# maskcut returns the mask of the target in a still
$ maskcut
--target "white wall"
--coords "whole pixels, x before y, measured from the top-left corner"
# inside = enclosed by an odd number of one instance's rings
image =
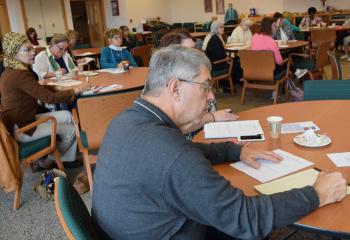
[[[22,11],[19,9],[21,9],[20,0],[7,0],[6,2],[8,11],[11,28],[11,31],[15,32],[24,33],[25,33]]]

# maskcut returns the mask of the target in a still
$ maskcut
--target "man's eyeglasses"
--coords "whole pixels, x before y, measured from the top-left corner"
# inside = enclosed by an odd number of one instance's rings
[[[29,52],[34,51],[34,48],[32,47],[28,47],[30,48],[20,48],[21,51],[28,53]]]
[[[191,81],[183,79],[178,79],[179,81],[189,83],[202,85],[204,90],[208,93],[212,90],[213,86],[212,83],[208,82],[200,83],[202,82]]]
[[[64,48],[60,47],[57,43],[56,46],[59,50],[59,51],[64,52],[68,51],[67,50],[67,48]]]

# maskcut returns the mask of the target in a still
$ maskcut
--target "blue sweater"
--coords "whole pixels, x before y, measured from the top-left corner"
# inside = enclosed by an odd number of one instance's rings
[[[126,49],[124,49],[120,51],[114,50],[108,47],[106,47],[102,49],[100,60],[100,65],[102,69],[107,68],[116,68],[118,64],[122,61],[126,60],[129,61],[130,66],[137,67],[137,65],[134,59],[131,55],[129,51]]]
[[[238,238],[251,239],[264,238],[272,229],[290,224],[294,222],[317,207],[319,203],[315,190],[310,186],[268,196],[264,195],[249,197],[245,196],[242,191],[231,186],[229,182],[215,172],[211,165],[217,163],[239,161],[241,147],[230,142],[210,144],[194,143],[187,141],[171,119],[157,107],[142,99],[137,99],[134,105],[113,119],[106,132],[99,154],[94,176],[94,187],[92,209],[92,217],[98,228],[112,239],[135,240],[161,239],[184,240],[199,240],[205,238],[206,225],[212,226],[227,234]]]

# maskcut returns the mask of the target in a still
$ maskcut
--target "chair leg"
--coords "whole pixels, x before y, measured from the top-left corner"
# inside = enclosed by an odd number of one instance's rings
[[[274,104],[277,104],[277,102],[279,95],[279,84],[278,82],[275,86],[275,91],[274,89],[275,95],[274,100]]]
[[[88,151],[83,151],[83,158],[84,166],[88,179],[89,186],[91,195],[92,195],[93,187],[93,178],[92,171],[90,163]]]
[[[23,183],[24,175],[25,175],[25,171],[27,164],[28,163],[24,160],[19,168],[19,182],[15,192],[14,202],[13,205],[13,209],[18,209],[20,205],[21,195],[21,191]]]
[[[57,165],[60,170],[64,171],[64,167],[62,163],[60,154],[56,148],[53,152],[55,159],[55,161]]]
[[[242,92],[240,104],[244,104],[244,100],[246,88],[246,84],[245,81],[243,87]]]
[[[215,80],[214,83],[216,91],[217,93],[219,91],[219,87],[218,80]]]
[[[309,71],[308,74],[310,78],[310,80],[314,80],[314,78],[311,71]]]
[[[288,80],[292,81],[292,79],[287,79],[287,80],[286,79],[284,83],[285,89],[285,100],[288,101],[289,99],[289,92],[288,85],[287,81],[290,81]]]
[[[230,91],[232,97],[234,94],[234,85],[232,79],[232,78],[230,75],[228,78],[230,86]]]

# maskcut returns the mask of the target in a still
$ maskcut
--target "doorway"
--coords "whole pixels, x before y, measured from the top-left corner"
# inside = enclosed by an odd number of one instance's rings
[[[81,44],[85,46],[92,47],[101,47],[105,46],[104,36],[105,28],[105,20],[103,4],[103,0],[70,0],[74,29],[80,33],[82,40]]]

